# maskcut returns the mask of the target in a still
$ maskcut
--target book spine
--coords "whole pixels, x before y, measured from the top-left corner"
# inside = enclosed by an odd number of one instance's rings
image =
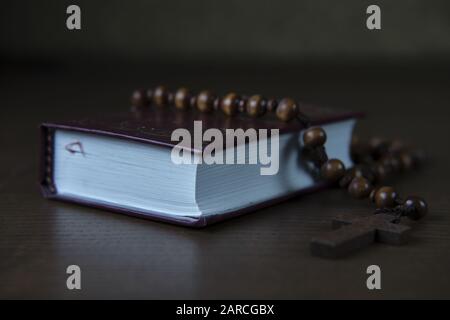
[[[43,195],[48,198],[53,197],[56,193],[56,189],[54,183],[53,165],[54,159],[54,130],[51,128],[41,124],[40,130],[40,134],[39,171],[39,184],[41,188]]]

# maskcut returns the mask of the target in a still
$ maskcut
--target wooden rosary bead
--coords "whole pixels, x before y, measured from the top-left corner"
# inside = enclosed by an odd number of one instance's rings
[[[360,199],[363,198],[368,197],[372,189],[370,182],[366,179],[362,177],[355,177],[350,183],[348,187],[348,191],[352,197]]]
[[[183,87],[184,88],[179,88],[176,92],[174,98],[174,103],[176,108],[181,110],[185,110],[189,108],[190,104],[190,94],[188,89]]]
[[[285,122],[292,120],[298,113],[298,107],[296,103],[293,99],[289,98],[284,98],[279,102],[276,111],[277,118]]]
[[[342,161],[341,161],[337,159],[331,159],[322,165],[321,170],[321,177],[326,180],[330,182],[335,182],[337,181],[344,176],[345,172],[345,166]]]
[[[322,146],[325,144],[327,136],[326,135],[325,131],[320,127],[313,127],[315,128],[310,128],[305,131],[303,135],[303,141],[305,146],[308,147],[313,148],[317,147]]]
[[[266,109],[265,105],[264,100],[260,95],[252,95],[247,101],[246,106],[246,110],[247,114],[253,117],[257,117],[262,115],[265,113]]]
[[[131,104],[136,107],[144,107],[148,105],[149,103],[146,92],[143,90],[136,90],[132,93],[131,100]]]
[[[375,204],[377,208],[391,208],[398,204],[397,203],[398,196],[395,190],[391,187],[387,186],[383,186],[375,190],[373,194],[371,194],[371,199]]]
[[[403,205],[404,206],[408,213],[407,217],[413,220],[418,220],[422,218],[427,214],[428,210],[428,206],[425,200],[419,197],[415,196],[410,196],[408,197],[407,197]]]
[[[204,90],[197,95],[197,108],[202,112],[211,112],[213,109],[215,97],[216,96],[209,91],[205,90]]]
[[[159,86],[155,88],[153,92],[153,101],[156,106],[161,107],[166,106],[168,103],[168,93],[167,89],[163,86]]]
[[[275,99],[270,99],[267,101],[267,105],[266,107],[268,112],[275,112],[278,105],[278,101]]]
[[[226,115],[231,116],[235,115],[238,111],[240,99],[236,93],[228,93],[222,100],[220,104],[221,109]]]

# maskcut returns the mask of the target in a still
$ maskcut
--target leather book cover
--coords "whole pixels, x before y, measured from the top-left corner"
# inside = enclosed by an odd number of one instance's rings
[[[40,128],[41,142],[39,183],[44,197],[59,200],[81,204],[144,218],[187,226],[200,227],[265,207],[282,201],[300,194],[310,192],[322,188],[324,184],[318,184],[291,194],[236,211],[223,214],[197,218],[163,215],[159,213],[144,213],[137,210],[127,210],[111,205],[101,204],[93,201],[59,195],[53,183],[53,139],[55,130],[60,129],[76,131],[138,141],[144,143],[160,145],[170,148],[179,143],[170,140],[173,130],[180,128],[185,128],[193,134],[194,120],[201,120],[203,131],[213,127],[220,130],[240,128],[244,130],[251,128],[260,129],[280,129],[280,135],[291,132],[299,132],[303,129],[298,120],[284,123],[276,119],[275,115],[268,115],[258,118],[251,118],[245,115],[238,115],[234,117],[228,117],[220,112],[206,113],[201,113],[195,110],[181,111],[171,107],[165,108],[152,107],[144,110],[137,109],[133,111],[72,121],[43,123]],[[301,105],[301,110],[310,118],[312,125],[318,125],[362,117],[361,113],[337,111],[330,108],[326,108],[309,105]]]

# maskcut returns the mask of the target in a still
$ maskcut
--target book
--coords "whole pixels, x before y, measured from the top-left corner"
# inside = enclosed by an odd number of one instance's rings
[[[174,108],[155,108],[65,122],[48,122],[41,125],[41,147],[40,184],[43,195],[47,198],[71,202],[150,219],[194,227],[201,227],[273,204],[305,192],[322,189],[325,185],[314,180],[301,164],[301,141],[302,125],[296,121],[282,123],[273,115],[256,118],[240,115],[228,117],[219,112],[204,114],[195,110],[181,111]],[[201,124],[201,138],[208,129],[217,129],[225,134],[227,130],[254,129],[259,134],[261,129],[279,133],[266,136],[264,142],[271,152],[278,151],[278,166],[268,174],[262,174],[268,164],[260,162],[250,164],[246,162],[257,152],[249,139],[230,145],[222,141],[224,158],[232,153],[237,155],[234,163],[208,163],[205,151],[213,139],[196,144],[182,145],[178,139],[174,141],[173,132],[178,129],[193,136],[198,136],[198,124]],[[351,165],[349,149],[353,127],[360,114],[333,110],[312,105],[302,105],[302,110],[310,119],[313,125],[321,125],[327,133],[326,149],[330,158],[340,158],[347,167]],[[174,150],[184,156],[192,155],[190,163],[180,163],[173,160]],[[244,151],[240,163],[238,150]],[[220,154],[215,149],[211,156]]]

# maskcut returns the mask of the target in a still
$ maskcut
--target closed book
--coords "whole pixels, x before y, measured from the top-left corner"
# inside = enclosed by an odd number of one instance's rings
[[[303,193],[321,189],[325,184],[316,181],[304,167],[301,157],[301,135],[303,128],[299,121],[281,122],[272,114],[257,118],[252,118],[242,114],[230,118],[220,112],[202,113],[195,110],[182,111],[169,107],[159,108],[138,109],[126,113],[95,117],[75,121],[49,122],[41,124],[41,147],[40,186],[45,197],[104,209],[135,216],[187,226],[200,227],[264,207]],[[327,133],[326,149],[330,158],[340,158],[347,167],[351,165],[349,149],[353,127],[360,114],[302,104],[302,111],[310,118],[312,125],[321,125]],[[264,139],[258,139],[258,145],[254,149],[251,140],[245,138],[240,144],[237,138],[232,144],[225,143],[230,132],[239,130],[247,133],[254,129],[258,135],[266,129],[269,133]],[[205,155],[212,142],[217,142],[217,136],[207,138],[208,129],[218,129],[214,133],[223,133],[222,152],[224,163],[211,161],[213,155],[216,160],[219,155],[218,149],[209,154],[209,160]],[[190,135],[193,141],[189,145],[181,144],[180,134],[174,140],[174,132],[181,132]],[[250,163],[249,159],[259,159],[262,144],[267,146],[265,161]],[[191,163],[174,161],[174,154],[189,156]],[[226,161],[231,149],[235,157],[232,163]],[[243,151],[241,161],[239,151]]]

